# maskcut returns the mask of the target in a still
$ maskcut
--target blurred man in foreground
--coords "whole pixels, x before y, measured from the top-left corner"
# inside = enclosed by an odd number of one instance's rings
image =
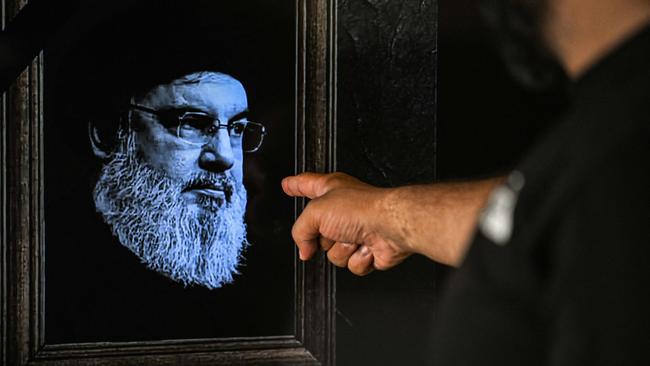
[[[650,360],[650,296],[650,273],[646,262],[650,255],[650,236],[644,224],[648,222],[650,202],[650,126],[648,114],[650,98],[650,0],[536,0],[532,1],[486,0],[486,18],[500,33],[504,54],[517,78],[531,87],[544,88],[561,83],[564,71],[571,81],[567,86],[570,101],[563,117],[508,177],[463,183],[452,183],[382,189],[373,187],[341,173],[326,175],[308,173],[284,179],[282,187],[289,196],[304,196],[312,199],[294,225],[292,234],[304,261],[321,249],[326,250],[330,261],[359,275],[393,267],[415,252],[436,261],[458,267],[439,312],[432,352],[438,364],[569,364],[648,364]]]

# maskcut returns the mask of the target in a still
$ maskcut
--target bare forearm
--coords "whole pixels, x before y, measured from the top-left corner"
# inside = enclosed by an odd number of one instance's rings
[[[393,226],[391,231],[395,234],[394,240],[400,240],[414,252],[424,255],[435,261],[449,265],[456,266],[462,261],[477,222],[480,211],[484,206],[491,191],[495,186],[503,182],[504,178],[500,177],[491,179],[470,182],[456,183],[444,183],[427,185],[409,186],[391,189],[386,196],[384,207],[387,218],[386,222]]]
[[[395,188],[378,188],[364,183],[351,176],[341,173],[326,174],[304,173],[297,176],[285,178],[282,183],[283,190],[290,196],[307,197],[311,199],[292,228],[292,236],[300,252],[300,259],[309,260],[319,248],[328,251],[328,259],[337,266],[346,267],[355,274],[364,275],[374,269],[385,270],[398,264],[413,253],[424,255],[435,261],[455,266],[460,264],[477,221],[479,213],[484,206],[492,189],[502,182],[504,177],[471,182],[424,185]]]

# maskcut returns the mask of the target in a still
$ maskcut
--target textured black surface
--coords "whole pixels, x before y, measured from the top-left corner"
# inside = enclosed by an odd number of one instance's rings
[[[343,0],[338,2],[338,129],[339,133],[338,169],[377,185],[388,186],[418,182],[430,182],[435,179],[436,131],[437,0]],[[401,365],[424,364],[428,359],[426,339],[434,313],[435,287],[435,264],[421,257],[415,257],[390,271],[359,278],[344,270],[337,271],[337,365]]]
[[[340,142],[339,147],[339,169],[361,176],[375,184],[390,185],[433,180],[435,172],[435,111],[437,5],[437,0],[341,0],[338,7],[338,42],[339,52],[338,97]]]

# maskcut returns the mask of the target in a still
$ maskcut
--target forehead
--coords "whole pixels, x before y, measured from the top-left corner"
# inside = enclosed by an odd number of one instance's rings
[[[174,108],[183,108],[196,109],[212,113],[218,116],[242,112],[248,107],[245,89],[238,80],[228,75],[219,73],[199,73],[188,75],[166,84],[159,85],[153,88],[135,102],[143,104],[155,109]]]

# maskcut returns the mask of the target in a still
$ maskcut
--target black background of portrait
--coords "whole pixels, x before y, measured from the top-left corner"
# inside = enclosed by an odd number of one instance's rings
[[[53,45],[45,51],[46,85],[45,104],[45,334],[47,343],[157,340],[293,334],[293,261],[294,249],[289,235],[293,217],[293,201],[282,195],[279,183],[281,178],[294,172],[294,10],[292,1],[272,2],[261,0],[238,2],[192,1],[104,1],[94,0],[80,8]],[[247,91],[252,120],[264,123],[269,133],[258,153],[245,155],[244,178],[249,197],[247,209],[248,237],[251,245],[245,253],[245,261],[234,283],[213,291],[197,287],[187,288],[145,268],[135,256],[117,242],[94,209],[91,192],[99,166],[88,144],[87,121],[103,121],[109,133],[120,116],[119,105],[130,92],[201,69],[210,69],[230,73],[242,82]],[[237,33],[235,39],[223,36]]]

